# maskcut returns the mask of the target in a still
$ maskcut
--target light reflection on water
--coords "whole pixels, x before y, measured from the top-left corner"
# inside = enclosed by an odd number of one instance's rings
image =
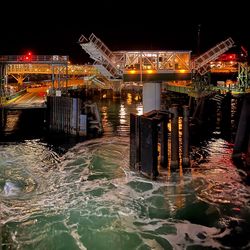
[[[231,148],[225,141],[219,138],[212,138],[198,148],[192,148],[192,154],[199,155],[190,169],[184,169],[182,175],[178,172],[169,172],[166,178],[153,181],[145,178],[129,169],[129,141],[128,137],[129,113],[137,110],[139,105],[116,103],[113,108],[108,101],[102,104],[102,116],[105,122],[105,132],[103,138],[95,139],[78,144],[62,155],[58,155],[48,144],[42,143],[40,139],[0,145],[0,216],[2,228],[2,242],[8,244],[14,249],[194,249],[198,246],[208,249],[245,249],[249,249],[250,193],[249,187],[242,182],[241,177],[230,160]],[[6,181],[12,182],[21,189],[18,195],[6,195],[4,188]]]

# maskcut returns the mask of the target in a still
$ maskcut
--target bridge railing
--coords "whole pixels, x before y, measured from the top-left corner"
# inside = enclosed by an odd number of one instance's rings
[[[61,63],[63,64],[68,63],[69,59],[69,56],[63,55],[33,55],[29,56],[25,55],[0,55],[0,63],[49,63]]]

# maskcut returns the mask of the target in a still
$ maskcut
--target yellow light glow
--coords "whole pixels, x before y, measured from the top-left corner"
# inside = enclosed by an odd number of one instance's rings
[[[186,73],[188,71],[184,69],[180,69],[179,72],[182,73]]]
[[[146,71],[147,74],[151,74],[155,73],[155,71],[151,69],[147,70]]]
[[[135,74],[136,72],[136,70],[130,70],[129,73],[131,74]]]
[[[124,104],[121,104],[120,109],[119,115],[120,117],[120,124],[126,124],[126,114],[127,114]]]
[[[135,113],[140,116],[143,115],[143,106],[139,105],[141,106],[137,106],[136,109],[137,112]]]
[[[128,93],[127,96],[127,104],[130,104],[128,105],[132,104],[132,97],[131,93]]]

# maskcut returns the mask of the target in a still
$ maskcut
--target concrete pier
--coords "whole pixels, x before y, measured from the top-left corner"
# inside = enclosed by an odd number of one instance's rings
[[[153,110],[160,110],[161,106],[161,83],[152,82],[148,82],[143,84],[143,112],[144,114],[149,112]]]

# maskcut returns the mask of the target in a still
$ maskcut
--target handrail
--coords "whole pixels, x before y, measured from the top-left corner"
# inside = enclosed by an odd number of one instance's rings
[[[194,59],[191,63],[191,69],[196,70],[198,70],[206,65],[213,60],[217,59],[218,57],[229,49],[234,45],[234,42],[231,37],[221,42],[210,49],[201,55]]]
[[[68,63],[69,59],[69,56],[63,55],[33,55],[28,58],[24,55],[0,55],[0,63],[36,63],[49,62],[54,63],[52,62],[61,63]]]

